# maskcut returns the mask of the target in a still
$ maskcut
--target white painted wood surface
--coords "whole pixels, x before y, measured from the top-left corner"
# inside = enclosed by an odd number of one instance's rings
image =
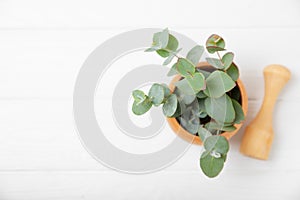
[[[0,199],[104,199],[196,199],[300,199],[300,151],[298,130],[300,106],[300,80],[299,52],[300,40],[300,2],[296,0],[238,1],[231,0],[223,1],[197,1],[193,0],[181,1],[143,1],[135,0],[85,1],[55,0],[49,1],[27,0],[0,0],[0,166]],[[134,29],[148,27],[166,27],[185,34],[201,44],[210,33],[218,33],[226,39],[228,46],[236,55],[236,61],[242,70],[242,77],[249,95],[249,113],[246,124],[254,117],[259,108],[263,93],[263,81],[262,70],[265,65],[275,63],[286,65],[292,72],[292,78],[280,96],[277,105],[274,118],[275,141],[269,161],[258,161],[243,156],[237,151],[243,133],[243,129],[231,141],[231,150],[225,169],[217,179],[208,179],[201,174],[198,165],[199,147],[193,147],[175,164],[157,173],[138,176],[118,173],[103,166],[92,158],[82,146],[75,130],[72,112],[72,96],[75,79],[82,64],[92,50],[109,38],[122,32]]]

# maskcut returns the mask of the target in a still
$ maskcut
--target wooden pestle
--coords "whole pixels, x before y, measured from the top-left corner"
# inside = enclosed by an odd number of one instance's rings
[[[265,93],[263,102],[259,112],[252,122],[247,126],[244,134],[240,148],[240,152],[245,155],[259,159],[267,160],[269,154],[273,140],[273,135],[272,118],[274,106],[279,93],[290,78],[291,74],[289,70],[285,67],[280,65],[273,64],[268,66],[264,68],[265,89]]]

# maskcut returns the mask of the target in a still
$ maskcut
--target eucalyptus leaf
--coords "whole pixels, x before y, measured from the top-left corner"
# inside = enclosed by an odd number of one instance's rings
[[[234,123],[238,124],[242,122],[242,120],[243,122],[245,118],[243,110],[241,105],[236,100],[232,99],[231,98],[232,102],[235,112],[235,118]]]
[[[235,117],[235,111],[230,97],[226,94],[218,98],[213,98],[209,97],[205,99],[205,108],[208,115],[219,123],[231,123],[234,121]]]
[[[157,52],[157,54],[164,58],[167,58],[170,54],[167,50],[163,49],[159,49],[155,52]]]
[[[221,37],[218,35],[214,34],[212,35],[207,39],[206,43],[206,47],[209,53],[215,53],[217,51],[222,51],[226,49],[224,49],[225,47],[225,42],[222,37]]]
[[[165,96],[164,95],[164,90],[165,90],[163,86],[159,84],[156,83],[152,85],[149,91],[148,97],[149,96],[154,106],[159,106],[163,101]]]
[[[201,46],[199,45],[197,45],[191,49],[188,53],[186,57],[189,61],[190,61],[196,66],[198,63],[204,51],[204,48]]]
[[[134,90],[132,93],[132,95],[134,99],[137,103],[140,102],[141,102],[146,99],[146,96],[143,91],[139,90]]]
[[[137,115],[141,115],[145,113],[150,110],[151,106],[152,108],[152,103],[149,97],[147,97],[142,101],[140,102],[134,101],[132,108],[133,113]]]
[[[200,123],[199,117],[197,116],[198,108],[198,104],[199,103],[195,102],[186,107],[186,108],[182,113],[181,119],[183,123],[182,126],[189,132],[193,134],[196,134],[198,131]]]
[[[237,81],[239,77],[239,71],[237,67],[233,62],[228,69],[227,67],[226,73],[231,77],[233,81]]]
[[[232,52],[229,52],[225,54],[224,55],[222,58],[222,61],[224,65],[225,70],[227,70],[231,65],[233,61],[234,55]]]
[[[196,74],[186,76],[186,78],[189,84],[194,91],[194,94],[198,93],[199,91],[204,89],[205,87],[205,79],[204,75],[198,72],[194,73]]]
[[[211,131],[216,130],[218,130],[230,132],[236,130],[236,127],[231,124],[230,125],[222,124],[217,123],[217,122],[212,121],[210,122],[209,122],[205,124],[205,128],[206,128]]]
[[[166,48],[174,52],[177,51],[178,46],[179,44],[177,39],[171,34],[169,34],[169,38],[167,47]]]
[[[223,136],[218,135],[214,135],[209,137],[204,141],[204,146],[205,150],[210,152],[213,151],[214,151],[223,155],[223,154],[227,154],[227,153],[229,150],[229,144],[227,139]]]
[[[176,112],[178,103],[177,98],[175,94],[171,94],[166,100],[166,101],[163,106],[163,111],[164,115],[168,117],[172,117],[175,113]]]
[[[168,65],[173,59],[177,53],[178,53],[183,49],[182,48],[178,49],[178,50],[174,52],[169,54],[168,58],[164,61],[163,65]]]
[[[207,138],[213,135],[206,129],[202,126],[200,126],[198,130],[198,134],[202,142],[204,142],[206,139]]]
[[[196,98],[196,96],[194,95],[183,95],[183,99],[182,97],[183,102],[187,105],[191,104]]]
[[[231,77],[226,74],[226,73],[222,71],[217,70],[210,74],[210,75],[206,80],[206,90],[204,90],[204,92],[207,96],[215,98],[217,98],[221,96],[235,87],[235,83],[231,78]]]
[[[195,93],[193,89],[188,82],[187,79],[183,79],[179,81],[178,81],[175,83],[174,84],[183,94],[188,95],[194,95],[195,97]]]
[[[171,92],[167,84],[163,83],[161,85],[164,89],[164,97],[167,98],[171,93]]]
[[[211,73],[207,71],[203,70],[199,68],[196,68],[196,72],[197,71],[203,74],[206,79]]]
[[[167,75],[167,76],[171,77],[169,76],[173,76],[177,74],[178,74],[177,67],[177,63],[174,63],[170,69]]]
[[[161,33],[159,37],[160,45],[161,43],[161,48],[163,48],[167,47],[169,39],[169,32],[167,27],[166,29],[164,29]]]
[[[206,58],[207,62],[214,67],[218,69],[224,69],[224,66],[220,60],[215,58]]]
[[[191,75],[193,75],[195,72],[195,66],[190,62],[188,60],[184,58],[179,58],[177,62],[177,71],[184,77]]]
[[[215,177],[222,171],[224,164],[224,158],[220,157],[221,158],[217,158],[213,156],[206,152],[204,152],[203,155],[208,154],[205,156],[201,156],[200,161],[200,166],[202,170],[205,175],[211,178]]]

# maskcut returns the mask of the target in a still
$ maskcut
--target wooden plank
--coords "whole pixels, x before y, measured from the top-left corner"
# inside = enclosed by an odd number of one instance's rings
[[[298,185],[299,186],[300,171],[279,171],[257,170],[253,172],[245,171],[242,172],[232,171],[222,174],[218,179],[213,180],[203,177],[200,172],[181,172],[183,173],[162,172],[140,176],[115,173],[99,172],[22,172],[0,173],[1,199],[22,200],[28,199],[32,200],[39,199],[49,200],[68,199],[87,199],[91,200],[96,199],[178,199],[217,199],[222,198],[236,200],[242,199],[249,200],[255,199],[260,200],[268,199],[279,200],[283,199],[298,200],[300,196]]]
[[[247,0],[241,1],[232,0],[212,2],[208,1],[179,1],[175,2],[170,0],[163,1],[157,0],[147,1],[131,0],[127,1],[113,0],[102,2],[104,1],[89,0],[84,2],[77,0],[70,1],[66,0],[41,1],[35,0],[23,1],[21,0],[14,0],[10,1],[0,1],[0,28],[43,29],[62,28],[60,29],[95,28],[110,28],[114,29],[117,27],[162,27],[166,26],[179,28],[188,27],[198,27],[230,28],[234,27],[245,28],[287,27],[296,26],[300,25],[299,20],[294,20],[300,18],[299,7],[299,2],[296,0],[282,1],[278,0],[256,1]]]

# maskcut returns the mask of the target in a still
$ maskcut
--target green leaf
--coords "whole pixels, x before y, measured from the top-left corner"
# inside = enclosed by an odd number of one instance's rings
[[[194,94],[190,95],[183,92],[179,89],[177,87],[174,91],[174,95],[175,93],[177,97],[177,99],[180,103],[184,103],[186,105],[190,104],[195,100],[196,96]]]
[[[178,103],[177,98],[175,94],[171,94],[166,100],[166,101],[163,106],[163,111],[164,115],[168,117],[172,117],[175,113],[176,112]]]
[[[196,72],[197,71],[203,74],[206,79],[211,73],[207,71],[203,70],[199,68],[196,68]]]
[[[227,94],[224,95],[218,98],[211,98],[209,97],[205,99],[205,108],[208,115],[219,123],[223,124],[224,123],[231,123],[234,121],[235,117],[235,111],[232,102],[230,98]]]
[[[167,48],[168,49],[172,51],[176,51],[178,47],[179,44],[177,39],[171,34],[169,34],[169,38]]]
[[[218,135],[214,135],[209,137],[204,141],[204,146],[205,150],[209,152],[214,151],[223,155],[226,154],[229,150],[229,144],[227,139],[223,136]]]
[[[224,65],[225,70],[227,70],[231,65],[233,61],[234,55],[233,53],[229,52],[227,53],[222,57],[222,61]]]
[[[198,101],[199,110],[203,112],[206,112],[205,103],[205,99],[197,99]]]
[[[154,106],[158,106],[163,102],[164,98],[164,87],[159,84],[156,83],[152,85],[149,91],[148,97],[149,96]]]
[[[167,98],[171,93],[171,92],[167,84],[163,83],[160,85],[163,86],[164,90],[164,97]]]
[[[192,75],[188,75],[186,78],[189,84],[192,88],[193,89],[195,94],[199,92],[199,91],[204,89],[205,87],[205,78],[202,73],[197,72],[196,73]]]
[[[157,49],[157,52],[160,56],[165,58],[171,56],[172,54],[174,58],[174,55],[171,53],[170,52],[178,53],[181,49],[179,50],[177,50],[178,46],[178,41],[173,35],[169,34],[169,36],[168,43],[166,47],[161,47]],[[173,60],[170,58],[169,58],[169,59]]]
[[[141,102],[146,99],[146,96],[143,91],[139,90],[134,90],[132,93],[132,95],[134,99],[137,103],[140,102]]]
[[[155,52],[157,52],[157,55],[158,53],[161,57],[166,58],[168,57],[170,53],[166,50],[162,49],[159,49]]]
[[[223,69],[224,67],[224,66],[220,60],[215,58],[206,58],[207,62],[214,67],[218,69]]]
[[[169,76],[173,76],[177,74],[178,74],[177,69],[177,63],[174,63],[170,69],[167,75],[167,76],[171,77]]]
[[[141,115],[145,113],[150,110],[151,106],[152,108],[152,103],[149,97],[147,97],[142,101],[140,102],[134,101],[132,108],[133,113],[137,115]]]
[[[226,71],[227,74],[231,77],[233,81],[237,81],[239,77],[239,71],[237,67],[233,62],[228,69]]]
[[[198,106],[197,102],[195,102],[186,107],[181,116],[180,120],[182,127],[183,127],[189,132],[193,134],[196,134],[198,131],[200,123],[199,117],[197,116],[198,110]]]
[[[243,110],[241,106],[236,100],[232,99],[231,98],[235,112],[235,118],[234,123],[237,124],[241,123],[245,118]]]
[[[217,98],[221,96],[235,87],[235,83],[231,78],[230,76],[229,76],[224,72],[217,70],[210,74],[210,75],[206,80],[206,90],[204,90],[204,92],[207,96],[215,98]]]
[[[159,36],[159,40],[161,44],[161,48],[163,48],[167,47],[169,38],[169,32],[167,27],[166,29],[164,29],[161,33],[160,38]]]
[[[205,175],[211,178],[215,177],[222,171],[224,164],[224,160],[222,157],[218,158],[214,157],[206,152],[205,152],[201,155],[207,155],[205,156],[201,156],[200,161],[200,166],[202,170]]]
[[[195,66],[190,62],[186,59],[184,58],[179,58],[177,62],[177,71],[184,77],[191,75],[195,73]]]
[[[174,84],[181,92],[182,93],[184,93],[186,95],[194,95],[195,97],[195,93],[193,89],[188,82],[187,79],[183,79],[179,81]]]
[[[207,97],[203,91],[201,91],[196,94],[197,98],[202,99],[202,98],[206,98]]]
[[[180,49],[179,49],[173,53],[170,53],[168,57],[164,62],[163,65],[167,65],[172,61],[176,54],[180,52],[182,49],[181,47]]]
[[[198,134],[202,142],[206,140],[206,138],[210,137],[211,136],[213,135],[206,129],[202,127],[204,126],[200,126],[198,130]]]
[[[189,60],[196,66],[198,63],[204,51],[204,48],[202,46],[198,45],[197,45],[191,49],[188,53],[186,57]]]
[[[231,125],[220,124],[213,121],[212,121],[210,122],[209,122],[205,124],[205,128],[206,128],[211,131],[217,130],[226,131],[230,132],[236,130],[236,127],[230,124]]]
[[[224,49],[225,47],[225,43],[222,37],[221,37],[218,35],[214,34],[212,35],[207,39],[206,43],[206,47],[209,53],[215,53],[217,51],[222,51],[226,49]]]

